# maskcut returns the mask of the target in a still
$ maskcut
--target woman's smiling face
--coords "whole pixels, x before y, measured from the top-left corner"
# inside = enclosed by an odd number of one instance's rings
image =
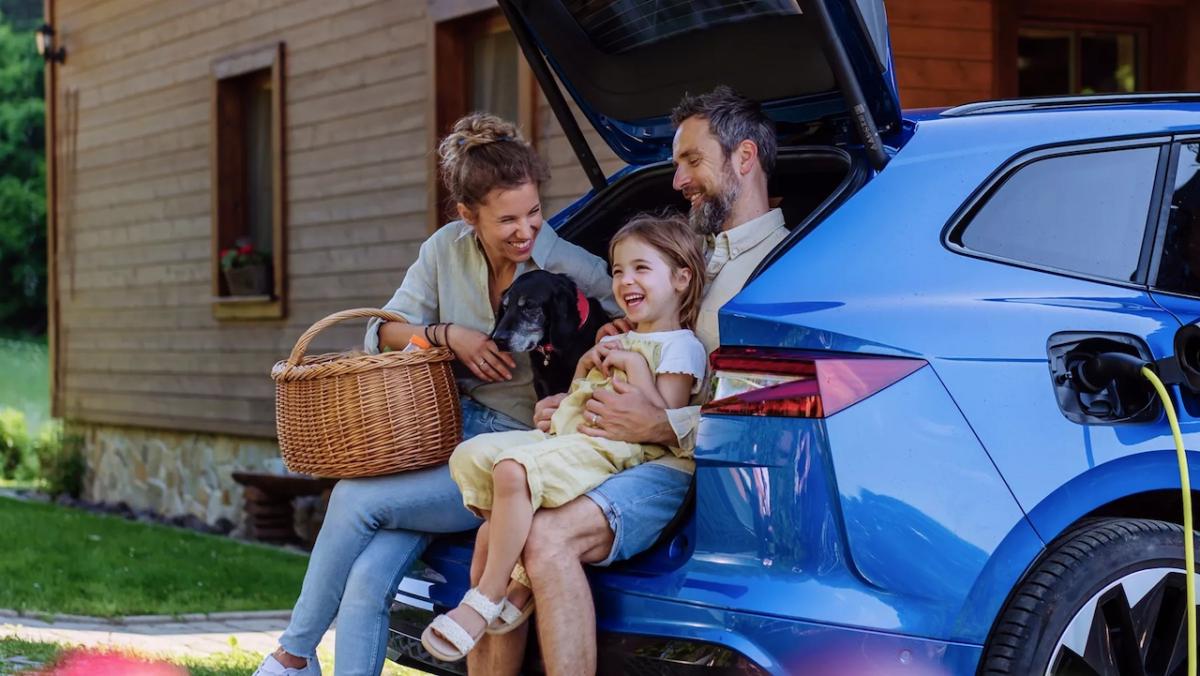
[[[459,207],[460,216],[473,225],[479,240],[493,265],[506,261],[516,264],[524,262],[530,258],[536,236],[542,226],[542,214],[538,189],[536,183],[528,182],[511,189],[498,188],[491,190],[473,214],[461,203]]]

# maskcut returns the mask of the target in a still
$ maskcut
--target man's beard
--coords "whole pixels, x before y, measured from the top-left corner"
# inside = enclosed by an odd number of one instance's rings
[[[719,182],[715,187],[715,194],[704,194],[699,202],[689,210],[688,218],[695,231],[703,236],[716,235],[722,231],[733,210],[733,206],[739,196],[740,188],[732,168],[731,162],[727,160],[722,169]]]

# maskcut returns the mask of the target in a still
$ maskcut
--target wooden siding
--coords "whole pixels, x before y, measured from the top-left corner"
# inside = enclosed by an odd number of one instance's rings
[[[58,72],[58,94],[75,101],[73,113],[59,111],[58,162],[69,193],[58,196],[63,244],[59,269],[61,392],[66,416],[87,421],[270,436],[274,434],[271,364],[285,356],[302,330],[327,313],[350,307],[382,305],[395,289],[426,234],[426,0],[100,0],[54,0],[60,32],[71,56]],[[275,42],[285,43],[289,303],[285,321],[217,322],[211,312],[210,197],[211,63],[218,58]],[[316,351],[343,350],[361,344],[362,323],[332,328],[313,343]]]
[[[994,41],[993,0],[888,0],[886,4],[902,107],[911,108],[952,105],[991,98],[994,90]]]

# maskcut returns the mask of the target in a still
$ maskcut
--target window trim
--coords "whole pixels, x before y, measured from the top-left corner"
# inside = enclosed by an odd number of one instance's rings
[[[217,58],[211,65],[212,80],[210,140],[211,200],[211,302],[213,317],[218,320],[284,319],[287,306],[286,241],[286,136],[284,59],[285,43],[280,42]],[[272,199],[273,203],[272,246],[273,295],[269,297],[240,298],[220,295],[220,223],[221,171],[218,146],[219,108],[220,87],[222,81],[269,68],[272,90],[272,113],[271,126],[273,153],[272,162]]]
[[[1157,134],[1151,136],[1085,141],[1049,145],[1031,149],[1015,156],[1003,163],[959,208],[943,228],[941,238],[943,246],[951,252],[963,256],[1000,263],[1020,268],[1116,286],[1146,290],[1150,262],[1146,242],[1155,237],[1160,215],[1155,200],[1161,201],[1165,182],[1165,172],[1172,146],[1172,137]],[[1119,280],[1005,257],[967,248],[958,239],[978,212],[1014,174],[1033,162],[1053,158],[1146,147],[1159,149],[1159,155],[1143,233],[1142,248],[1135,280]]]
[[[495,1],[486,2],[441,0],[437,12],[431,11],[427,44],[429,120],[428,159],[427,168],[428,232],[432,233],[444,224],[446,216],[437,159],[437,145],[449,124],[471,111],[466,103],[468,82],[465,44],[473,35],[512,31]],[[518,119],[513,120],[536,149],[540,130],[538,125],[539,89],[523,53],[517,48],[517,85]],[[444,96],[453,88],[454,102],[448,104]]]
[[[1177,175],[1179,158],[1184,145],[1189,144],[1200,143],[1200,135],[1190,134],[1173,136],[1168,161],[1168,171],[1163,178],[1161,202],[1156,227],[1154,249],[1148,279],[1148,287],[1153,293],[1188,299],[1200,298],[1200,294],[1194,295],[1175,290],[1162,289],[1156,285],[1161,262],[1171,203],[1174,191],[1174,182]]]

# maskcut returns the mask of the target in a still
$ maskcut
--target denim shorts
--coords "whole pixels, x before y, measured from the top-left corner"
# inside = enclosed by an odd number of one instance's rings
[[[530,425],[522,422],[504,413],[495,410],[481,404],[469,397],[463,396],[461,400],[463,435],[464,440],[486,433],[531,429]]]
[[[657,539],[679,510],[692,480],[692,474],[657,463],[645,463],[615,474],[599,486],[586,494],[603,512],[614,535],[613,546],[607,557],[595,566],[606,566],[616,561],[627,559],[649,548]]]

